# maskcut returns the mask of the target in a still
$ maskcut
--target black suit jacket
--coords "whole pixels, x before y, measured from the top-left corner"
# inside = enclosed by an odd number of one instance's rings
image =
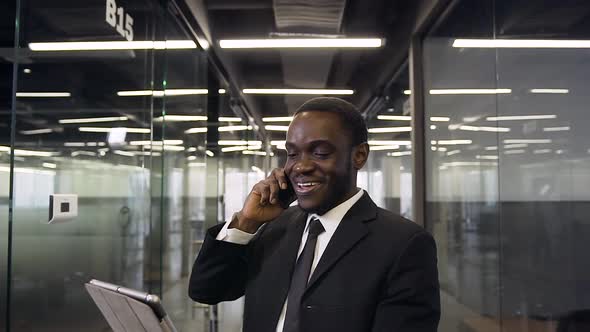
[[[303,332],[326,331],[389,331],[410,332],[417,331],[436,332],[440,316],[440,306],[435,243],[432,237],[418,225],[386,210],[377,207],[366,192],[360,200],[348,211],[335,232],[312,275],[302,300],[301,327]],[[275,220],[266,225],[247,246],[214,240],[223,225],[218,225],[208,230],[205,241],[193,267],[189,287],[189,296],[196,301],[209,304],[233,300],[245,295],[243,332],[274,332],[287,295],[297,253],[306,221],[307,214],[297,207],[290,207]]]

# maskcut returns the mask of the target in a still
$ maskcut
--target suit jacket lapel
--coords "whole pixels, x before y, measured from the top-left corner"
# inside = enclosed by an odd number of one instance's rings
[[[283,305],[288,293],[295,263],[306,221],[307,214],[301,211],[293,218],[286,221],[288,223],[285,228],[285,234],[277,250],[271,257],[269,262],[273,268],[268,271],[268,276],[264,279],[268,282],[269,292],[265,291],[265,302],[263,306],[268,309],[269,314],[269,327],[275,328]]]
[[[308,283],[307,289],[311,288],[339,259],[351,249],[368,234],[368,229],[365,221],[371,220],[375,218],[377,213],[377,207],[366,192],[357,203],[354,204],[344,217],[336,230],[323,254]]]

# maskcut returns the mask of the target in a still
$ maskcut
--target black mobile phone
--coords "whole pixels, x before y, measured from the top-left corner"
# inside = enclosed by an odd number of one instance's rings
[[[292,202],[296,200],[296,197],[295,192],[292,186],[290,181],[287,181],[287,189],[280,189],[278,197],[279,203],[285,210],[289,207]]]

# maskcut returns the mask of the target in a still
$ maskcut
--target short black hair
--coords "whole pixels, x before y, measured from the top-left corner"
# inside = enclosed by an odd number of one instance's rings
[[[356,106],[342,99],[333,97],[319,97],[308,100],[295,111],[294,116],[302,112],[309,111],[331,112],[336,114],[341,118],[341,122],[351,134],[351,142],[353,146],[368,142],[368,132],[365,120]]]

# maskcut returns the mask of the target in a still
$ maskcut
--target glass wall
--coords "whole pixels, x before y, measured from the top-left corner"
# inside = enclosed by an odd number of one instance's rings
[[[584,82],[590,68],[585,60],[588,55],[584,45],[589,37],[588,22],[589,4],[567,2],[517,2],[497,0],[478,2],[460,1],[423,42],[427,157],[427,226],[437,239],[443,314],[440,331],[580,331],[589,329],[590,270],[582,253],[589,249],[588,205],[589,163],[586,128],[590,121],[585,110],[589,98]]]

